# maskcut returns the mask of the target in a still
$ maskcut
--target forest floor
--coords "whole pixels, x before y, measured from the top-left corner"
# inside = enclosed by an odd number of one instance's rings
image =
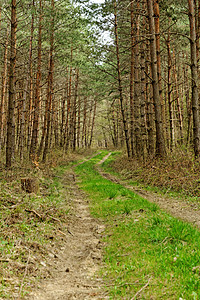
[[[107,283],[106,274],[99,275],[102,268],[106,271],[104,236],[110,237],[106,232],[107,226],[102,217],[97,218],[91,214],[91,200],[88,194],[82,191],[80,175],[75,175],[73,164],[71,167],[65,167],[53,173],[50,184],[42,179],[44,199],[39,196],[26,196],[17,189],[14,198],[8,182],[6,189],[1,190],[1,196],[11,197],[7,204],[2,206],[1,216],[1,230],[3,234],[0,239],[0,249],[2,254],[0,260],[2,289],[0,289],[0,299],[22,299],[41,300],[78,299],[82,300],[93,299],[140,299],[140,287],[136,293],[137,297],[123,296],[109,296],[108,292],[109,286],[117,288],[113,281]],[[184,200],[151,191],[127,179],[125,175],[119,176],[120,163],[116,161],[115,169],[116,173],[110,168],[111,152],[101,156],[95,167],[96,171],[105,179],[137,194],[155,204],[175,217],[190,223],[196,227],[200,228],[200,210],[198,201]],[[151,277],[144,277],[147,281],[142,287],[147,290]],[[138,210],[139,214],[135,219],[137,223],[142,212],[147,210],[142,208]],[[165,245],[168,240],[171,244],[172,238],[168,237],[159,243]],[[155,295],[149,298],[149,294],[143,294],[144,299],[157,299]],[[120,283],[116,286],[124,288],[128,283]],[[129,218],[130,212],[124,206],[127,217],[122,218]],[[84,172],[84,162],[91,162],[88,158],[81,163]],[[114,203],[115,195],[110,198]],[[32,237],[38,234],[38,240]],[[196,291],[192,299],[196,299]],[[46,195],[51,198],[44,200]],[[125,259],[128,254],[123,254]],[[124,291],[125,295],[130,291]],[[117,160],[114,155],[113,161]],[[11,183],[13,178],[9,178]]]

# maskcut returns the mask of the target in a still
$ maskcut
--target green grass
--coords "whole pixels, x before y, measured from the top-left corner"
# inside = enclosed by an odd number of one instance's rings
[[[107,287],[111,299],[131,299],[148,281],[149,283],[138,296],[138,299],[198,299],[200,295],[200,258],[200,235],[199,231],[190,225],[179,220],[160,210],[156,205],[151,203],[120,185],[111,182],[101,177],[93,166],[108,153],[104,151],[99,155],[93,158],[89,161],[75,168],[75,170],[81,179],[80,187],[87,192],[91,200],[91,211],[93,215],[101,219],[107,226],[105,237],[106,246],[104,258],[105,264],[102,273],[108,283]]]

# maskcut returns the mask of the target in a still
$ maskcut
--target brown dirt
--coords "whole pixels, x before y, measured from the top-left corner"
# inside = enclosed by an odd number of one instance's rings
[[[62,248],[56,258],[52,256],[47,263],[53,267],[49,269],[52,278],[41,282],[36,290],[32,291],[26,299],[37,300],[54,300],[77,299],[81,300],[92,299],[105,299],[107,298],[103,291],[103,280],[97,276],[100,266],[102,263],[102,255],[101,251],[102,245],[100,239],[105,227],[101,224],[90,215],[88,206],[88,202],[84,194],[77,187],[74,174],[72,173],[66,175],[65,180],[69,181],[70,187],[70,204],[73,208],[73,212],[70,214],[68,226],[69,231],[64,236]]]

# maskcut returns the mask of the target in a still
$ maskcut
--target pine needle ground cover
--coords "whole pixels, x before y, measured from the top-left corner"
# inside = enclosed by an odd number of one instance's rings
[[[107,283],[108,294],[113,299],[180,299],[197,299],[200,295],[200,234],[198,230],[194,228],[189,224],[183,222],[173,217],[161,210],[156,205],[151,203],[120,185],[109,181],[101,176],[98,172],[95,166],[108,152],[104,152],[81,165],[77,166],[75,169],[81,180],[80,187],[89,194],[91,201],[91,210],[93,215],[99,218],[106,223],[105,241],[106,245],[104,256],[104,260],[105,264],[102,273]]]
[[[108,161],[105,162],[104,167],[108,171],[119,175],[129,181],[129,183],[140,185],[144,187],[144,188],[157,190],[169,195],[176,196],[176,191],[179,195],[177,196],[192,197],[194,202],[199,202],[200,192],[199,178],[200,170],[200,163],[199,159],[194,159],[193,153],[178,149],[178,150],[168,154],[165,159],[150,159],[144,162],[136,159],[127,159],[126,156],[119,152],[114,152]]]

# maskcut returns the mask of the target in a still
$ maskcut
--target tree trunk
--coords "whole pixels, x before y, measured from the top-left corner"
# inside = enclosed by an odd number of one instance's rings
[[[48,96],[47,94],[48,104],[47,123],[47,130],[45,140],[45,144],[43,154],[43,162],[45,162],[49,147],[49,138],[51,126],[51,112],[52,108],[53,88],[53,78],[54,60],[54,56],[53,58],[54,52],[53,54],[54,50],[54,0],[51,0],[51,9],[52,15],[51,13],[52,19],[51,17],[50,36],[50,41],[49,60],[49,66],[48,85]]]
[[[141,96],[140,107],[141,125],[141,154],[143,158],[143,161],[145,158],[145,152],[146,136],[145,117],[145,103],[146,105],[145,92],[146,85],[145,78],[145,50],[144,43],[141,43],[140,54],[141,52],[140,62],[141,60]],[[146,19],[144,16],[143,21],[143,28],[145,28],[145,23]]]
[[[22,97],[22,102],[21,119],[21,123],[19,137],[19,145],[20,159],[23,160],[23,156],[25,141],[25,125],[26,111],[27,93],[29,80],[28,79],[24,81],[26,82],[25,83],[24,90]],[[25,71],[25,66],[24,69]]]
[[[141,144],[141,130],[140,125],[141,127],[140,112],[140,79],[139,72],[140,64],[139,57],[140,59],[139,42],[139,14],[137,13],[134,18],[135,18],[135,33],[134,44],[135,42],[134,49],[134,120],[135,124],[134,128],[135,142],[136,153],[138,158],[140,158],[143,150]],[[137,10],[139,10],[139,2],[138,0],[136,1],[137,5]]]
[[[42,31],[42,0],[40,0],[39,5],[40,13],[39,18],[38,37],[38,48],[37,65],[36,84],[35,92],[34,107],[34,115],[32,132],[32,136],[30,150],[30,158],[33,160],[37,159],[36,158],[36,150],[38,142],[39,121],[39,117],[40,97],[41,76],[41,62],[42,42],[42,35],[41,37]]]
[[[195,157],[199,157],[200,153],[200,128],[199,111],[198,90],[198,72],[197,59],[196,38],[195,16],[194,5],[194,1],[192,0],[188,0],[189,13],[190,31],[190,36],[191,56],[191,66],[192,86],[192,102],[193,122],[193,137],[194,149]]]
[[[29,81],[30,79],[29,86],[29,102],[28,121],[28,130],[27,145],[27,149],[29,149],[31,140],[32,122],[32,115],[33,97],[33,65],[32,56],[33,42],[34,24],[34,10],[35,9],[33,9],[31,25],[31,30],[29,46]],[[35,0],[33,0],[33,4],[32,2],[33,8],[35,7]]]
[[[71,126],[70,122],[72,111],[71,113],[72,108],[71,99],[72,81],[72,66],[70,67],[69,82],[68,89],[67,106],[67,112],[66,125],[65,129],[66,128],[65,134],[66,138],[66,143],[65,147],[67,151],[70,143],[71,133]],[[73,57],[73,46],[71,46],[71,63],[72,65]]]
[[[172,60],[171,56],[170,39],[170,31],[168,31],[167,47],[168,59],[168,77],[167,81],[168,89],[168,102],[169,116],[169,120],[170,138],[170,149],[172,152],[174,145],[174,130],[173,113],[173,109],[171,96],[172,90],[171,78]]]
[[[95,121],[96,113],[97,99],[97,98],[96,96],[94,102],[93,117],[91,127],[91,132],[90,136],[89,147],[91,147],[92,142],[93,138],[93,134]]]
[[[12,159],[13,149],[15,141],[14,130],[15,126],[13,123],[14,118],[15,100],[15,85],[16,81],[15,77],[16,55],[16,31],[17,27],[16,10],[16,0],[12,0],[11,17],[11,35],[10,56],[10,60],[9,81],[9,94],[8,105],[7,126],[7,134],[6,155],[6,168],[10,168],[12,164]]]
[[[177,141],[181,144],[183,144],[183,118],[180,105],[180,100],[178,86],[178,81],[177,77],[176,64],[175,49],[173,49],[174,66],[173,70],[174,76],[175,90],[175,94],[177,109],[178,117],[179,129],[180,139]]]
[[[64,132],[65,116],[66,100],[67,95],[67,91],[68,90],[64,89],[62,97],[61,106],[61,118],[60,133],[60,147],[64,146],[63,145],[64,139]]]
[[[162,118],[161,107],[159,91],[158,75],[157,66],[156,42],[155,35],[155,27],[153,15],[153,9],[152,0],[147,0],[148,16],[149,20],[150,42],[150,54],[151,58],[152,80],[153,92],[154,104],[155,114],[156,136],[156,155],[164,157],[166,154],[165,144],[163,130]]]
[[[134,99],[134,92],[133,88],[134,84],[134,46],[135,42],[134,33],[134,5],[132,0],[131,0],[130,4],[131,14],[131,55],[130,78],[130,140],[131,152],[132,158],[134,155],[134,109],[133,105]]]
[[[160,13],[159,4],[159,0],[153,0],[153,9],[154,13],[155,31],[156,45],[157,61],[157,72],[158,76],[159,92],[161,107],[162,118],[163,122],[163,126],[165,126],[165,114],[163,97],[162,90],[162,83],[161,78],[162,80],[161,73],[161,57],[160,52],[161,54],[160,47]]]
[[[7,73],[8,65],[7,67],[8,61],[8,47],[9,29],[9,25],[7,28],[7,33],[5,45],[4,58],[4,65],[2,75],[2,88],[1,97],[0,114],[0,150],[1,150],[3,142],[4,129],[5,111],[5,104],[7,79]]]
[[[84,146],[85,145],[86,147],[86,129],[87,125],[86,127],[87,110],[87,97],[84,97],[84,104],[83,113],[83,117],[82,132],[82,137],[81,142],[83,148]],[[85,144],[84,143],[85,140]]]
[[[79,149],[80,145],[80,132],[81,124],[80,126],[81,114],[81,99],[79,94],[78,99],[78,117],[77,132],[77,146]]]
[[[77,150],[76,149],[77,139],[77,119],[76,121],[77,117],[77,99],[78,91],[79,75],[79,71],[77,68],[76,73],[75,89],[74,98],[74,112],[73,110],[74,117],[73,136],[73,151]]]
[[[114,8],[115,24],[115,36],[116,52],[117,62],[118,80],[118,87],[120,99],[121,112],[122,116],[123,127],[125,136],[126,145],[127,153],[128,157],[130,157],[130,149],[129,144],[128,129],[127,122],[125,114],[124,105],[123,92],[122,88],[121,75],[121,71],[119,53],[119,45],[118,32],[117,13],[117,5],[115,0],[114,4]]]

